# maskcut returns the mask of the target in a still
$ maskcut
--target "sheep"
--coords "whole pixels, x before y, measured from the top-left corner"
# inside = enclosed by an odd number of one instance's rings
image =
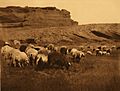
[[[96,47],[100,50],[103,48],[100,46]]]
[[[92,52],[91,51],[87,51],[87,54],[92,55]]]
[[[96,49],[96,56],[102,55],[102,51],[100,49]]]
[[[79,49],[81,51],[85,50],[84,49],[84,46],[79,46],[78,50]]]
[[[102,51],[102,55],[106,55],[108,53],[106,51]]]
[[[38,51],[33,48],[29,47],[27,47],[25,51],[25,52],[29,58],[30,59],[29,62],[30,60],[30,65],[34,65],[35,57],[37,56],[38,52]]]
[[[10,43],[6,41],[5,44],[5,45],[9,45],[10,47]]]
[[[19,51],[20,50],[21,52],[25,52],[26,48],[27,48],[28,44],[24,44],[20,45]]]
[[[110,55],[112,51],[112,49],[108,48],[110,49],[105,49],[107,50],[103,51],[103,55]]]
[[[74,56],[76,52],[77,50],[78,52],[78,50],[74,48],[72,49],[70,50],[72,51],[69,51],[72,56]]]
[[[120,46],[119,46],[115,49],[120,50]]]
[[[84,52],[80,51],[75,51],[73,57],[74,58],[76,62],[80,62],[81,58],[84,57],[85,57],[85,56]]]
[[[43,54],[38,54],[35,59],[36,59],[36,64],[37,66],[40,59],[41,58],[43,62],[46,62],[44,63],[48,62],[48,56]]]
[[[113,49],[106,49],[106,52],[111,54],[112,50]]]
[[[9,54],[10,52],[13,48],[8,45],[6,45],[1,48],[1,53],[4,59],[4,60],[8,60],[9,58]]]
[[[55,44],[48,44],[47,46],[48,50],[49,50],[53,51],[55,46],[53,45]]]
[[[14,45],[20,45],[21,44],[20,41],[16,40],[13,41]]]
[[[16,49],[12,49],[10,52],[11,61],[11,65],[12,63],[14,67],[20,66],[18,67],[24,67],[24,66],[29,64],[29,59],[25,52],[21,52],[20,50]]]
[[[59,51],[59,47],[54,47],[54,51],[58,52]]]
[[[112,48],[110,49],[115,50],[116,48],[116,46],[114,45],[110,47]]]
[[[35,62],[37,67],[42,69],[46,67],[48,63],[48,55],[42,54],[38,54],[35,59]]]
[[[16,40],[13,40],[13,44],[14,48],[19,49],[21,44],[20,41]]]
[[[103,50],[106,50],[107,48],[107,46],[105,45],[103,46],[101,46],[102,51]]]
[[[66,54],[64,55],[68,54],[68,48],[65,46],[61,46],[60,51],[61,54]]]
[[[102,51],[98,49],[96,51],[96,56],[103,55],[110,55],[111,51],[110,53],[110,49],[104,50]]]
[[[39,46],[34,46],[34,49],[38,51],[42,49],[43,48],[45,47]]]
[[[79,62],[82,57],[85,57],[85,53],[74,48],[72,49],[71,49],[70,53],[73,57],[73,60],[74,58],[76,62]]]
[[[60,54],[62,53],[57,52],[53,51],[55,52],[50,52],[52,53],[48,54],[48,64],[50,67],[53,66],[57,65],[57,66],[61,68],[66,67],[64,68],[69,69],[69,66],[71,66],[71,64],[67,58],[66,55]]]

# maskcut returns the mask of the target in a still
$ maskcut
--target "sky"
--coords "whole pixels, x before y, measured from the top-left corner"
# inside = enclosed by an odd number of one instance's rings
[[[60,9],[65,9],[71,12],[71,15],[72,19],[79,22],[79,24],[83,24],[100,23],[120,23],[120,0],[0,0],[0,7],[13,6],[26,6],[41,7],[45,7],[49,6],[56,7]]]

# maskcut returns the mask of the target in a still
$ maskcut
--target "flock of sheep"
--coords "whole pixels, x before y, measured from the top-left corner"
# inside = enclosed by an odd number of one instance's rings
[[[53,44],[49,44],[43,47],[44,46],[40,46],[31,44],[21,44],[20,41],[16,40],[13,41],[14,46],[11,46],[11,44],[7,42],[5,42],[5,44],[1,49],[2,58],[10,65],[14,67],[23,67],[31,65],[31,66],[35,66],[42,69],[48,67],[57,67],[64,68],[68,69],[71,65],[71,62],[75,62],[79,63],[81,59],[87,55],[92,55],[90,56],[97,55],[95,56],[109,55],[107,56],[111,55],[112,51],[113,50],[117,47],[115,46],[108,47],[106,46],[100,46],[95,48],[90,46],[88,46],[86,50],[83,45],[78,48],[72,48],[65,46],[56,46]]]

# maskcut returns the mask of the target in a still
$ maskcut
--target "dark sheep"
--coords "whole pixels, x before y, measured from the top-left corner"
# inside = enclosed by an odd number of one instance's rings
[[[62,54],[65,54],[66,56],[67,52],[67,48],[63,47],[60,49],[60,53]]]
[[[100,51],[102,49],[100,45],[98,48]]]
[[[66,67],[67,70],[71,64],[68,60],[66,56],[60,53],[56,52],[53,52],[49,54],[48,57],[48,63],[50,67],[53,66],[57,65],[57,66],[61,68]]]
[[[120,50],[120,47],[117,47],[117,50]]]
[[[19,49],[21,52],[25,52],[26,49],[28,45],[26,44],[22,44],[24,45],[21,45]]]

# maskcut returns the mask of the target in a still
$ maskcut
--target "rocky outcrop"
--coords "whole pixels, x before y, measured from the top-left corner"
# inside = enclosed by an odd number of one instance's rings
[[[60,9],[62,10],[55,8],[57,7],[42,7],[44,8],[36,7],[26,7],[28,6],[24,7],[14,6],[10,6],[5,8],[0,8],[0,23],[2,23],[4,27],[5,25],[6,27],[8,26],[13,27],[18,26],[16,27],[21,26],[28,26],[43,27],[52,27],[65,26],[78,25],[78,22],[75,21],[71,19],[70,12],[64,9]]]

